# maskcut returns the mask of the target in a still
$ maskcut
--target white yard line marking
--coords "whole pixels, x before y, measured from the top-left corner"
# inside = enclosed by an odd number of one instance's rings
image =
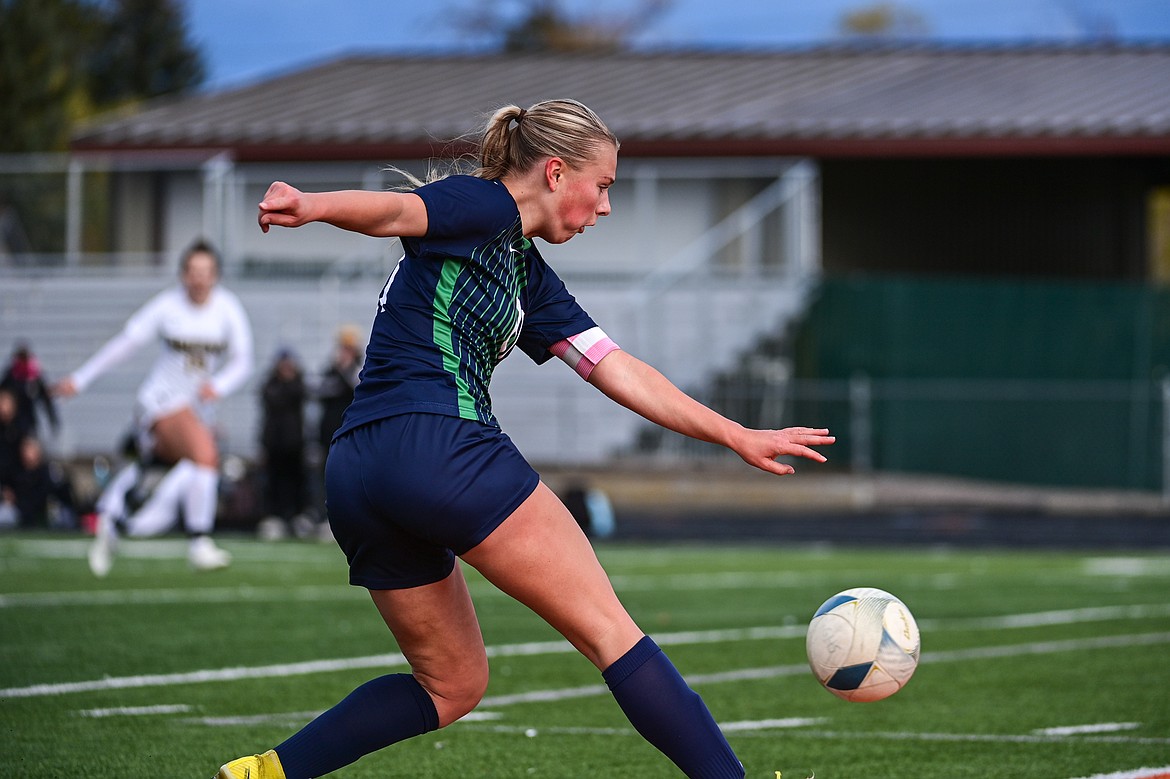
[[[230,603],[267,601],[274,602],[363,600],[367,597],[361,590],[328,585],[307,585],[279,587],[201,587],[197,589],[106,590],[51,593],[17,593],[0,596],[0,608],[31,607],[145,605],[160,605],[198,603]]]
[[[1166,603],[1124,605],[1058,610],[1011,615],[940,620],[920,620],[920,628],[937,629],[944,626],[949,629],[967,628],[982,629],[1023,628],[1129,619],[1141,619],[1170,615],[1170,604]]]
[[[1033,733],[1039,735],[1048,735],[1061,736],[1116,732],[1136,729],[1140,727],[1142,723],[1132,722],[1124,723],[1104,723],[1070,726],[1052,727],[1034,730]]]
[[[602,696],[608,694],[609,690],[605,684],[568,688],[539,690],[507,695],[485,696],[481,701],[480,705],[488,709],[528,703],[557,702],[576,698]]]
[[[391,668],[407,665],[400,652],[380,655],[345,659],[310,661],[277,665],[204,670],[175,674],[146,675],[0,689],[0,698],[35,697],[102,690],[149,687],[298,675],[364,668]],[[1170,632],[1100,637],[932,652],[923,656],[923,662],[947,662],[1116,647],[1139,646],[1170,643]],[[685,632],[661,634],[655,639],[661,645],[699,644],[803,635],[804,626]],[[714,674],[691,676],[695,684],[778,677],[807,671],[805,664],[737,670]],[[497,657],[568,653],[575,651],[563,640],[487,647],[488,657]],[[592,691],[579,694],[594,695],[593,690],[607,691],[603,684],[579,689]],[[546,691],[505,697],[518,701],[525,695],[545,695]]]
[[[236,559],[260,562],[318,562],[333,565],[339,561],[344,562],[339,549],[332,547],[337,556],[326,558],[320,554],[320,549],[308,544],[286,544],[232,543],[230,537],[226,542]],[[48,540],[42,539],[17,539],[10,548],[14,557],[49,559],[69,559],[84,560],[93,540],[86,538]],[[118,556],[127,559],[158,560],[185,559],[189,544],[184,538],[128,538],[125,544],[119,544]]]
[[[243,716],[220,717],[203,717],[189,718],[185,721],[197,723],[212,727],[237,727],[259,725],[286,725],[300,727],[319,716],[323,711],[289,712]],[[498,712],[476,710],[464,716],[459,723],[477,723],[498,720],[504,716]]]
[[[1138,646],[1170,643],[1170,632],[1163,633],[1101,637],[989,647],[925,654],[921,661],[931,663],[1000,658],[1092,649]],[[533,691],[508,695],[485,697],[480,705],[487,708],[527,703],[548,702],[608,694],[606,685],[588,685],[580,687]],[[697,685],[768,679],[809,673],[808,665],[802,663],[788,665],[735,670],[709,674],[689,674],[685,678],[689,684]]]
[[[1097,774],[1087,777],[1081,777],[1077,779],[1170,779],[1170,766],[1165,766],[1160,768],[1142,768],[1106,774]]]
[[[0,690],[0,698],[36,697],[105,690],[168,686],[210,682],[219,682],[328,672],[364,668],[389,668],[407,665],[402,654],[392,653],[384,655],[338,660],[325,660],[256,667],[241,667],[194,671],[185,673],[145,675],[67,683],[43,684]]]
[[[1049,654],[1076,650],[1145,646],[1166,643],[1170,643],[1170,632],[1130,635],[1104,636],[1090,638],[1035,642],[1025,644],[983,647],[925,653],[921,661],[931,663],[987,659],[1035,654]]]
[[[790,718],[770,719],[761,720],[720,723],[719,728],[725,732],[736,732],[796,728],[822,724],[826,722],[827,718],[807,718],[794,717]]]
[[[31,607],[61,607],[99,605],[103,606],[248,601],[319,601],[363,599],[367,596],[361,588],[339,585],[320,585],[293,587],[257,587],[251,586],[227,587],[203,587],[187,589],[134,589],[0,594],[0,608]],[[660,589],[666,585],[675,591],[686,590],[740,589],[747,587],[768,588],[802,582],[801,577],[791,574],[733,573],[693,575],[611,577],[616,588],[625,592]],[[473,581],[469,584],[475,598],[504,595],[500,591],[486,582]],[[173,556],[185,558],[185,547],[176,547]],[[140,558],[154,555],[142,554]]]
[[[102,708],[82,710],[77,713],[83,717],[98,718],[117,716],[135,716],[165,714],[186,713],[192,710],[191,705],[179,704],[172,705],[160,705],[133,707]]]
[[[610,577],[615,589],[623,591],[652,591],[668,588],[672,590],[695,590],[769,588],[806,585],[810,578],[803,573],[780,571],[754,571],[742,572],[728,571],[714,573],[692,574],[617,574]]]
[[[802,738],[886,740],[967,743],[1009,743],[1032,744],[1056,743],[1067,741],[1071,736],[1051,736],[1029,735],[902,732],[831,731],[792,729],[791,734]],[[1170,738],[1122,736],[1099,736],[1087,735],[1075,737],[1077,743],[1156,745],[1170,745]],[[741,736],[753,737],[770,735],[762,732],[746,731]],[[1160,779],[1162,774],[1151,775],[1148,779]],[[1146,774],[1141,774],[1142,779],[1147,779]]]
[[[208,717],[200,717],[188,718],[183,721],[204,725],[210,727],[248,727],[258,725],[265,725],[300,728],[321,714],[320,710],[314,711],[290,712],[254,715]]]
[[[615,728],[572,726],[546,726],[542,727],[499,725],[482,725],[472,724],[460,727],[461,719],[456,725],[462,730],[472,730],[508,734],[524,735],[530,738],[534,738],[540,735],[590,735],[613,736],[632,736],[639,735],[631,728]]]
[[[1094,575],[1114,577],[1119,576],[1170,576],[1170,560],[1165,557],[1122,557],[1091,558],[1085,561],[1084,570],[1087,575]]]

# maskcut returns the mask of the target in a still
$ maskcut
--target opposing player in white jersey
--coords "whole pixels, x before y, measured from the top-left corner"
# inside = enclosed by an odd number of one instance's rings
[[[66,398],[85,390],[96,378],[152,340],[158,340],[162,350],[136,396],[135,421],[144,443],[138,450],[172,466],[148,500],[138,511],[126,518],[126,496],[141,477],[141,463],[133,462],[116,475],[98,500],[99,518],[97,537],[89,555],[90,567],[98,577],[108,574],[119,530],[131,536],[153,536],[170,529],[176,521],[180,505],[190,539],[189,562],[197,569],[223,568],[230,563],[230,555],[211,541],[217,502],[219,456],[210,424],[213,402],[239,389],[252,374],[253,344],[250,322],[236,295],[219,286],[219,257],[207,243],[196,242],[183,253],[180,265],[181,284],[157,294],[129,319],[123,329],[54,390]]]

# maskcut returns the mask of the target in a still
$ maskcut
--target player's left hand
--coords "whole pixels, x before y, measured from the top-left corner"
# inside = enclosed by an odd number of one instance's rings
[[[775,458],[782,456],[799,456],[818,462],[826,462],[827,458],[819,452],[809,447],[831,445],[836,441],[835,436],[830,435],[828,429],[820,428],[793,427],[779,430],[745,430],[743,435],[733,448],[745,462],[762,470],[780,475],[788,475],[796,472],[792,466],[784,463],[777,462]]]
[[[213,402],[219,399],[219,394],[215,389],[211,383],[204,383],[199,390],[199,399],[204,402]]]

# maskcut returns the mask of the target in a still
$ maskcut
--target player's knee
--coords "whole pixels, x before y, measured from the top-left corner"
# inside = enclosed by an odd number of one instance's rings
[[[434,701],[441,728],[461,718],[476,708],[486,692],[489,677],[487,661],[485,656],[482,661],[467,664],[456,674],[444,679],[420,680]]]

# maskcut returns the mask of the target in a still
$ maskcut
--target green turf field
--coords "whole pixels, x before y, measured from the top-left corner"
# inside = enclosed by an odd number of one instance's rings
[[[1152,554],[802,548],[601,544],[598,550],[628,608],[705,698],[753,778],[772,779],[940,779],[1024,777],[1156,776],[1170,764],[1170,556]],[[223,538],[237,562],[229,571],[199,575],[186,570],[181,539],[129,542],[108,579],[94,580],[85,566],[85,539],[59,536],[0,535],[0,777],[209,777],[229,758],[271,747],[369,677],[402,670],[393,642],[363,591],[347,586],[343,559],[333,545]],[[469,576],[492,660],[493,682],[478,712],[442,731],[389,748],[333,775],[351,779],[453,777],[673,777],[679,772],[633,733],[590,664],[567,649],[545,625],[473,574]],[[804,663],[805,622],[827,595],[864,584],[899,594],[917,616],[923,636],[923,662],[907,688],[884,702],[851,705],[820,689]]]

